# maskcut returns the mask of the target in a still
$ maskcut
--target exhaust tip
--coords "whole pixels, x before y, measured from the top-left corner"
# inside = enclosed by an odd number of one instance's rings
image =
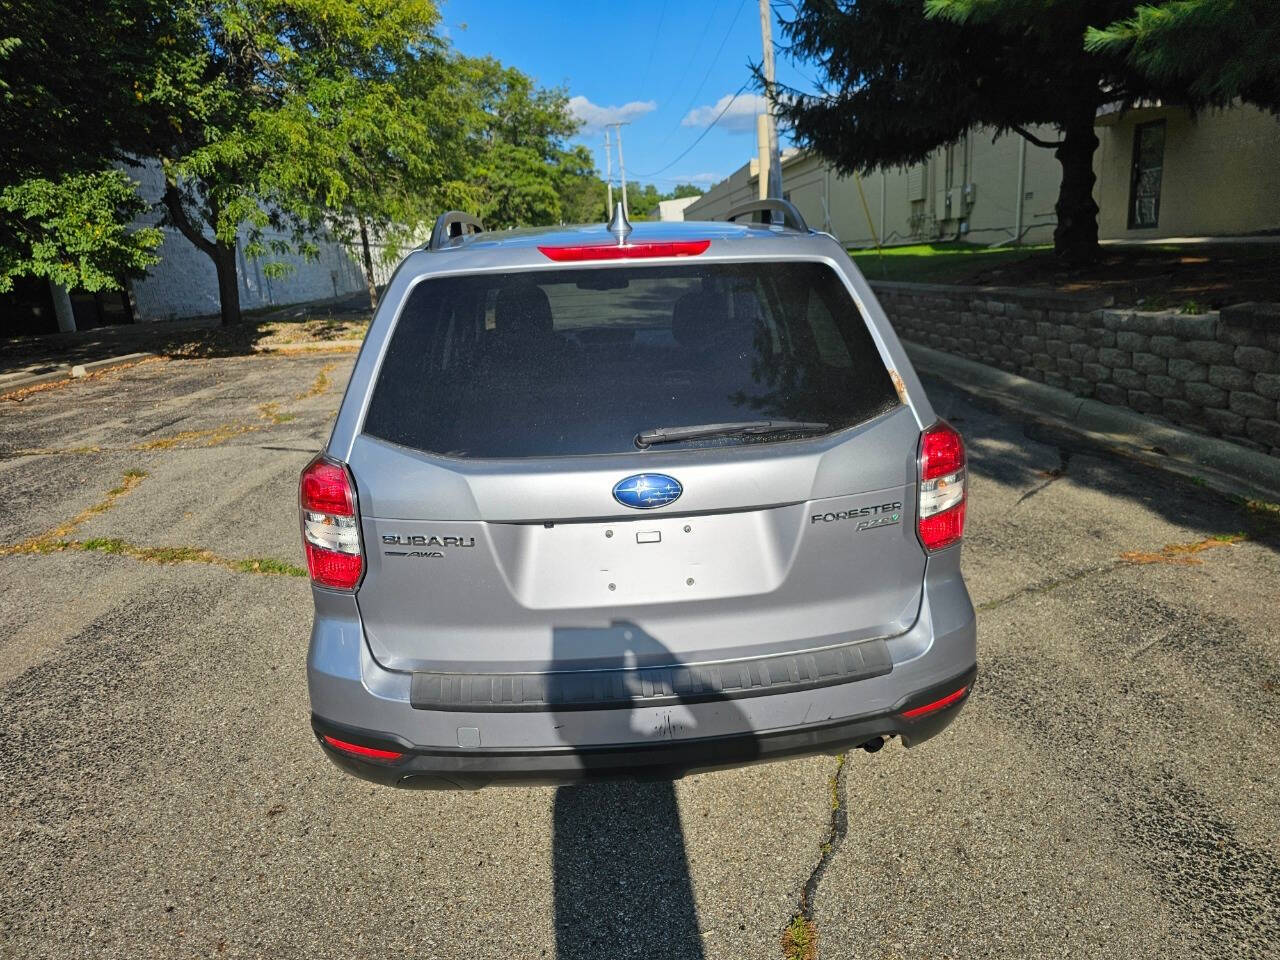
[[[880,736],[875,736],[861,745],[863,750],[869,753],[877,753],[884,745],[884,738]]]

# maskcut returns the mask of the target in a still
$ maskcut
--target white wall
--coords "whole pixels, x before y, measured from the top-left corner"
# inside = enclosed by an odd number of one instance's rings
[[[340,244],[330,241],[319,242],[319,258],[309,261],[299,256],[272,256],[271,260],[289,263],[295,268],[285,277],[271,278],[264,275],[262,262],[245,257],[243,252],[247,231],[243,231],[238,243],[237,258],[241,306],[244,310],[331,298],[365,289],[359,261]],[[151,268],[145,278],[130,281],[137,321],[154,321],[215,314],[219,312],[216,272],[211,259],[173,228],[163,227],[166,238],[157,252],[162,261]],[[159,164],[149,163],[143,167],[127,168],[126,172],[139,183],[139,194],[154,207],[134,225],[154,225],[160,220],[159,203],[165,185]],[[267,232],[265,240],[288,238]],[[375,274],[379,266],[375,249]]]

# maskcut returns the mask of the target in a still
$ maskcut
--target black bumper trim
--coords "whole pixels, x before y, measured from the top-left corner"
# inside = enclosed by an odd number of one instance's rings
[[[891,673],[893,666],[885,640],[876,638],[808,652],[705,664],[524,674],[413,672],[409,702],[414,709],[456,712],[518,712],[617,709],[668,705],[786,694],[867,679]]]
[[[953,721],[968,698],[968,693],[953,704],[914,720],[903,719],[902,712],[936,701],[962,687],[971,692],[977,671],[976,666],[964,673],[911,695],[888,712],[758,733],[650,743],[505,749],[412,746],[398,736],[357,729],[312,715],[312,727],[319,739],[325,734],[360,744],[406,752],[404,758],[391,764],[359,760],[321,743],[327,755],[341,768],[363,779],[391,786],[431,789],[475,789],[497,782],[520,782],[528,784],[564,784],[596,779],[675,779],[692,772],[719,769],[810,754],[837,753],[862,745],[875,737],[899,736],[911,747],[939,734]]]

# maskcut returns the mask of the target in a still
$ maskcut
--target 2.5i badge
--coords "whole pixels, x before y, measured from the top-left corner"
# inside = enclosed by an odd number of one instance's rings
[[[848,520],[857,521],[855,532],[899,524],[901,519],[902,502],[894,502],[863,507],[811,515],[810,523],[829,523]]]

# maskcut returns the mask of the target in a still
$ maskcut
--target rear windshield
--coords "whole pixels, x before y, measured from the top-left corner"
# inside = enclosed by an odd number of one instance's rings
[[[394,330],[366,416],[364,431],[387,441],[451,457],[512,458],[636,452],[636,434],[656,428],[778,419],[824,424],[826,428],[683,441],[648,449],[657,450],[786,440],[844,429],[898,405],[897,395],[857,307],[834,271],[821,263],[752,263],[600,268],[456,276],[422,281],[411,291]]]

